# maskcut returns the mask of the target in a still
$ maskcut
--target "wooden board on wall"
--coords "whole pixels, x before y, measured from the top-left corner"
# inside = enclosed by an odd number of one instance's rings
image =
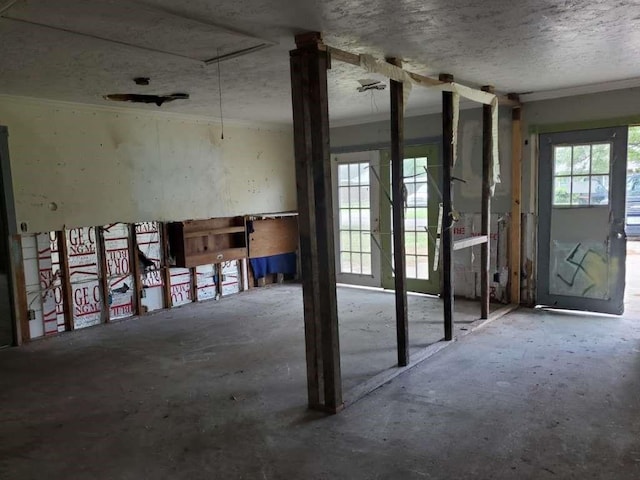
[[[171,254],[175,257],[176,266],[190,268],[202,265],[218,263],[229,260],[241,259],[247,257],[245,224],[243,217],[226,217],[204,220],[194,220],[168,223],[168,231]]]
[[[298,247],[298,227],[297,216],[288,216],[279,218],[258,220],[253,220],[253,230],[249,235],[249,258],[258,258],[287,253],[295,252]]]

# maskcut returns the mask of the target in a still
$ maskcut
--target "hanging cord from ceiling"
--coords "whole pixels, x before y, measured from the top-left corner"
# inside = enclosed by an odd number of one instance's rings
[[[221,80],[220,57],[220,52],[218,48],[217,70],[218,78],[219,103],[220,116],[221,126],[221,139],[224,140],[224,123],[223,119],[222,100],[222,89]]]

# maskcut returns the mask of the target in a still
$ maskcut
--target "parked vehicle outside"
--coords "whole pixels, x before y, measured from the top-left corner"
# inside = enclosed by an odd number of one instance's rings
[[[629,174],[627,178],[626,191],[626,235],[632,237],[640,237],[640,173]]]

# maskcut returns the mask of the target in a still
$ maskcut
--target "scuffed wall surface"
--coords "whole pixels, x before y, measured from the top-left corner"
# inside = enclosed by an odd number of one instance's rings
[[[490,295],[491,301],[506,303],[508,294],[507,285],[509,274],[507,266],[508,253],[507,249],[508,241],[508,230],[509,216],[504,214],[492,214],[490,220]],[[480,298],[481,286],[481,262],[480,258],[481,246],[477,245],[472,247],[454,251],[454,294],[468,298]],[[462,214],[459,221],[454,224],[453,231],[454,241],[480,235],[481,229],[481,214]]]
[[[274,131],[252,127],[226,126],[222,141],[219,125],[190,117],[75,105],[0,96],[0,124],[7,125],[18,223],[27,222],[29,232],[52,231],[84,225],[104,225],[115,222],[136,222],[153,218],[161,221],[192,219],[295,210],[295,180],[292,131]]]

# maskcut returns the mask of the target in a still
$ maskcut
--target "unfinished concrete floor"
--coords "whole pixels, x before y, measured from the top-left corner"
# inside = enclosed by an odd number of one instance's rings
[[[215,303],[197,304],[143,318],[60,336],[16,349],[0,351],[0,479],[236,479],[441,479],[640,479],[640,317],[611,318],[526,310],[515,312],[462,339],[334,417],[306,411],[301,294],[298,286],[286,285],[257,290]],[[342,308],[347,305],[341,288]]]

